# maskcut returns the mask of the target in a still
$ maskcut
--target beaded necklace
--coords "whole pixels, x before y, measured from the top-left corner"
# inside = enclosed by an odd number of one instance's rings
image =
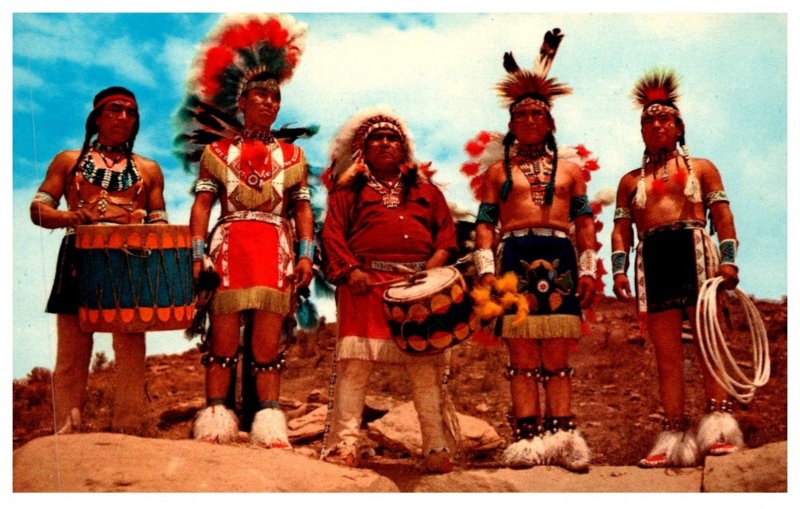
[[[545,204],[545,201],[547,188],[552,179],[552,162],[546,154],[543,146],[519,146],[516,155],[526,159],[526,160],[517,164],[519,168],[528,181],[530,186],[531,198],[534,203],[540,206]]]
[[[241,137],[245,139],[252,139],[259,140],[268,145],[271,144],[274,138],[270,130],[261,130],[243,129],[241,133]]]
[[[400,204],[399,194],[403,188],[403,184],[399,178],[392,186],[386,186],[370,174],[366,184],[381,195],[383,204],[387,208],[397,208]]]
[[[110,168],[100,168],[96,167],[91,156],[87,154],[81,166],[82,174],[85,180],[94,185],[102,188],[110,192],[114,192],[128,189],[140,180],[140,176],[134,161],[130,159],[130,164],[127,164],[123,170],[119,171],[115,171]]]

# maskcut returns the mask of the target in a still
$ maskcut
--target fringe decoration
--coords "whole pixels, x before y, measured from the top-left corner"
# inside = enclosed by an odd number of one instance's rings
[[[563,430],[559,430],[554,433],[546,433],[543,439],[545,450],[544,460],[546,464],[558,465],[574,472],[582,472],[588,470],[591,459],[591,453],[584,439],[578,430],[567,431]]]
[[[444,427],[449,435],[448,441],[452,443],[452,447],[455,456],[459,456],[462,435],[457,413],[454,404],[447,388],[447,378],[449,373],[446,368],[440,389],[441,413]]]
[[[541,437],[537,436],[530,439],[522,439],[511,444],[504,450],[501,457],[501,461],[506,467],[513,468],[527,468],[538,465],[544,464],[546,450],[544,441]]]
[[[718,411],[705,415],[698,425],[697,438],[697,444],[701,454],[706,454],[712,445],[718,442],[722,442],[729,443],[735,446],[740,450],[744,448],[744,441],[742,433],[736,420],[730,413]]]
[[[541,315],[539,316],[529,316],[520,325],[514,325],[506,316],[503,322],[501,337],[505,338],[537,338],[541,339],[552,338],[573,338],[577,339],[581,337],[581,317],[574,315]]]
[[[257,309],[269,311],[285,315],[290,312],[291,296],[291,290],[282,290],[261,286],[244,289],[230,290],[217,290],[210,305],[210,313],[215,314],[230,313],[250,309]]]
[[[251,443],[269,448],[293,449],[288,438],[287,429],[284,415],[281,410],[274,408],[263,409],[256,413],[252,426],[251,433]]]
[[[238,419],[234,412],[222,405],[214,405],[201,410],[196,416],[193,425],[192,435],[194,439],[209,441],[223,444],[233,442],[238,438],[239,424]]]
[[[412,362],[433,362],[437,364],[443,364],[449,361],[449,348],[442,355],[424,356],[413,356],[405,353],[399,349],[392,339],[373,339],[355,336],[347,336],[337,341],[337,347],[336,356],[338,360],[347,359],[356,359],[397,364],[404,364]]]
[[[694,435],[688,431],[662,431],[658,436],[654,445],[648,455],[650,457],[662,454],[666,455],[666,466],[677,467],[687,467],[696,466],[698,462],[698,447]]]

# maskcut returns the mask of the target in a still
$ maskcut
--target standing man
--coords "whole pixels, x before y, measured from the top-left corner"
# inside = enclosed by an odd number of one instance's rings
[[[201,360],[206,369],[206,408],[197,415],[193,427],[194,438],[223,444],[235,440],[238,434],[238,418],[225,404],[233,371],[238,361],[241,327],[245,311],[252,310],[252,364],[244,368],[253,371],[259,406],[252,425],[251,442],[266,447],[290,448],[284,416],[279,407],[280,375],[286,356],[279,348],[284,321],[291,315],[297,288],[307,286],[312,278],[313,226],[305,156],[299,147],[276,140],[271,131],[281,104],[281,84],[290,78],[302,53],[306,27],[288,16],[271,14],[227,15],[203,43],[196,65],[198,72],[190,85],[183,117],[201,122],[209,114],[226,118],[232,126],[239,111],[244,123],[222,138],[206,130],[195,131],[193,140],[215,139],[202,152],[190,221],[195,279],[199,278],[207,251],[209,262],[222,281],[210,300],[210,348]],[[220,203],[220,218],[209,234],[208,229],[211,206],[218,199]],[[299,253],[294,252],[295,231],[299,240]]]
[[[332,409],[328,412],[331,425],[321,456],[326,461],[353,467],[357,465],[359,431],[369,377],[377,362],[404,365],[408,373],[422,434],[423,467],[432,472],[450,472],[453,468],[451,450],[456,438],[445,418],[456,418],[446,410],[447,397],[441,384],[449,353],[417,357],[402,352],[393,341],[388,322],[384,314],[382,297],[386,283],[413,272],[443,266],[456,249],[455,232],[452,216],[442,193],[429,179],[428,166],[420,166],[414,161],[412,140],[404,122],[388,108],[375,108],[358,112],[344,125],[335,139],[328,176],[332,186],[322,236],[328,278],[337,285],[338,340],[335,356],[336,383]]]
[[[546,77],[562,35],[556,28],[546,35],[540,58],[532,71],[520,69],[509,52],[505,56],[506,78],[496,87],[510,114],[509,131],[504,140],[504,158],[487,169],[477,218],[475,260],[480,286],[493,286],[498,275],[512,272],[519,280],[518,290],[527,300],[530,315],[522,321],[515,320],[513,306],[502,319],[501,335],[508,344],[510,363],[507,369],[513,406],[512,425],[514,441],[503,453],[502,460],[507,466],[521,469],[541,464],[557,464],[574,471],[584,471],[589,468],[590,454],[584,439],[576,429],[574,416],[571,411],[571,380],[574,370],[568,364],[568,349],[581,335],[581,306],[586,306],[593,299],[597,259],[595,229],[584,180],[577,164],[558,158],[554,120],[550,112],[553,99],[571,92],[569,87]],[[575,247],[567,236],[573,224],[575,229]],[[544,389],[544,410],[540,404],[539,383]],[[495,248],[498,256],[496,269]]]
[[[641,132],[645,146],[642,167],[626,174],[619,183],[612,241],[612,262],[615,294],[620,300],[630,301],[632,297],[627,274],[628,254],[632,246],[632,224],[636,225],[639,239],[636,264],[637,292],[640,315],[655,349],[661,401],[664,411],[663,430],[649,454],[638,463],[643,468],[696,465],[701,454],[723,455],[743,447],[742,435],[732,414],[733,402],[727,399],[726,390],[714,380],[705,363],[701,363],[705,393],[708,400],[708,414],[699,425],[696,442],[685,413],[685,400],[681,332],[683,320],[689,318],[696,345],[695,310],[699,288],[708,277],[722,276],[724,289],[734,289],[738,283],[738,269],[736,263],[737,239],[732,215],[719,171],[709,160],[689,157],[685,142],[684,124],[676,104],[678,79],[673,70],[653,70],[638,81],[633,93],[636,103],[642,107]],[[704,228],[707,211],[719,240],[720,260]]]
[[[31,205],[31,219],[37,225],[48,229],[67,228],[59,251],[55,280],[45,311],[57,314],[58,347],[54,379],[54,422],[57,433],[79,431],[93,343],[93,334],[80,329],[78,317],[78,300],[77,254],[75,246],[75,226],[108,223],[122,224],[167,222],[163,191],[163,175],[157,162],[133,153],[133,145],[141,123],[134,93],[122,87],[114,86],[101,91],[94,97],[93,108],[87,118],[84,143],[81,149],[63,151],[54,157]],[[143,432],[145,414],[145,333],[113,333],[116,384],[111,429],[115,431],[138,434]],[[67,210],[59,210],[59,202],[64,196]]]

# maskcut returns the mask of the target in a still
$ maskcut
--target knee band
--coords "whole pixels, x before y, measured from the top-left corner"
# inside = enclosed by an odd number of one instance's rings
[[[286,350],[280,352],[275,359],[267,363],[259,363],[254,360],[251,363],[252,374],[270,372],[275,371],[279,373],[286,368]]]
[[[547,370],[543,368],[541,371],[541,383],[545,388],[552,378],[572,378],[575,372],[574,368],[567,365],[566,367],[552,371]]]
[[[221,367],[226,369],[233,368],[239,363],[238,351],[233,357],[217,356],[208,353],[203,355],[201,358],[201,364],[206,367],[208,367],[212,364],[215,364]]]
[[[538,368],[519,368],[508,365],[506,368],[505,378],[509,380],[516,376],[523,376],[532,379],[537,382],[540,382],[542,379],[542,371]]]

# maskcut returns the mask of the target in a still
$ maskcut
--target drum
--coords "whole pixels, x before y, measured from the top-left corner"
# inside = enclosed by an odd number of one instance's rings
[[[78,280],[78,315],[81,329],[92,332],[136,332],[185,329],[191,325],[194,310],[192,290],[192,264],[189,226],[157,224],[150,225],[135,224],[131,225],[107,225],[77,226],[76,231],[76,244]]]
[[[384,309],[395,342],[402,351],[412,354],[435,354],[468,339],[480,325],[478,318],[473,312],[472,302],[463,278],[458,270],[452,267],[440,267],[421,272],[402,282],[392,284],[385,290],[383,295]]]

